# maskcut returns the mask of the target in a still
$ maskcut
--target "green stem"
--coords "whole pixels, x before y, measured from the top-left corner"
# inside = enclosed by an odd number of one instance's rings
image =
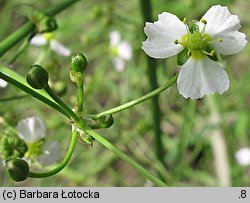
[[[78,116],[62,101],[51,89],[48,84],[44,89],[53,100],[67,112],[75,122],[79,122],[80,120]]]
[[[8,63],[11,64],[13,64],[17,58],[21,55],[28,46],[29,44],[29,40],[28,39],[24,41],[23,42],[17,51],[14,55],[9,61]]]
[[[24,78],[15,72],[8,68],[3,66],[0,63],[0,78],[15,86],[20,89],[36,98],[37,99],[43,102],[49,106],[55,109],[67,117],[70,118],[69,114],[61,107],[59,105],[49,98],[49,97],[45,92],[40,90],[36,90],[30,87],[24,79]]]
[[[94,138],[104,146],[110,150],[123,160],[127,162],[129,164],[139,172],[154,183],[157,187],[158,186],[162,187],[167,186],[164,182],[154,176],[146,170],[146,169],[136,162],[123,152],[107,140],[92,130],[86,130],[86,132]]]
[[[167,82],[160,87],[145,95],[139,98],[124,104],[111,109],[100,113],[92,117],[96,118],[100,118],[102,116],[118,113],[119,112],[141,103],[153,97],[154,97],[171,86],[175,83],[177,79],[177,75],[175,75]]]
[[[70,146],[66,155],[63,161],[55,168],[47,172],[43,172],[39,173],[30,171],[29,173],[29,177],[36,178],[43,178],[47,177],[52,176],[60,172],[68,163],[73,154],[77,139],[79,133],[76,131],[74,131],[71,141]]]
[[[77,109],[77,114],[78,114],[80,115],[83,109],[84,99],[84,92],[83,83],[79,85],[78,88],[78,94]]]
[[[0,104],[1,102],[14,101],[19,100],[27,97],[31,95],[16,95],[18,96],[13,96],[5,98],[0,98]]]
[[[174,171],[173,182],[175,182],[179,179],[182,174],[182,173],[184,166],[186,163],[185,155],[187,151],[189,140],[189,139],[194,121],[195,114],[195,110],[196,104],[195,100],[189,100],[187,105],[185,109],[184,107],[183,123],[182,125],[181,134],[178,145],[178,152],[175,161],[175,167],[174,165],[175,170]]]
[[[161,113],[158,96],[156,96],[152,98],[152,118],[154,126],[155,142],[155,152],[158,159],[164,164],[164,155],[163,157],[164,152],[161,134],[162,134],[160,125],[161,121]],[[147,59],[148,79],[150,86],[151,91],[157,88],[158,87],[156,70],[157,66],[157,64],[156,60],[146,55]],[[143,16],[144,22],[147,22],[152,21],[152,9],[151,0],[140,0],[140,3]]]
[[[0,43],[0,58],[10,49],[24,38],[30,34],[35,29],[35,25],[31,22],[28,22],[22,26],[16,31],[10,35],[1,42]],[[51,15],[55,15],[62,11],[76,2],[80,0],[66,0],[62,2],[61,2],[56,5],[50,7],[49,9],[45,10],[45,12]]]

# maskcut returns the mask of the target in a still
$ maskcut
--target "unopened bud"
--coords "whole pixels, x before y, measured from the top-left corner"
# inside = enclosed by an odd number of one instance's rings
[[[39,33],[47,32],[51,32],[57,29],[57,25],[56,21],[53,16],[52,16],[47,13],[41,11],[35,10],[33,11],[32,11],[29,17],[31,21],[35,24],[37,29]]]
[[[11,179],[17,182],[23,181],[28,178],[29,172],[29,166],[27,162],[22,159],[11,159],[4,162],[7,172]]]
[[[103,116],[102,116],[98,118],[85,118],[84,117],[85,121],[89,127],[93,129],[108,128],[112,126],[114,122],[113,117],[112,115],[105,115]]]
[[[78,54],[72,57],[71,62],[71,70],[73,70],[77,72],[83,73],[86,69],[87,65],[87,60],[85,56],[81,53],[78,53]]]
[[[42,89],[47,86],[49,78],[48,72],[41,66],[36,64],[37,65],[32,65],[30,70],[29,71],[26,76],[26,80],[28,84],[32,87],[36,89]]]

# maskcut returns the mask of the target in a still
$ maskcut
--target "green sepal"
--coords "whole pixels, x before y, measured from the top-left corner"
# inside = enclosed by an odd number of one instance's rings
[[[29,172],[29,166],[27,162],[22,159],[12,159],[4,161],[4,164],[6,168],[8,174],[11,179],[17,182],[23,181],[28,178]]]
[[[6,160],[14,158],[22,158],[26,152],[27,152],[28,148],[25,142],[17,136],[15,135],[3,135],[5,136],[1,137],[0,144],[0,155],[2,159]]]
[[[217,61],[221,61],[221,56],[217,51],[215,56],[206,55],[210,58],[210,59],[217,62]],[[208,46],[206,49],[206,51],[210,53],[213,49],[212,48]]]
[[[189,58],[188,53],[188,49],[186,48],[180,52],[177,56],[177,64],[178,66],[182,66],[188,59]]]
[[[199,32],[199,26],[197,25],[198,23],[198,21],[194,20],[188,24],[189,31],[192,33]]]
[[[71,69],[70,72],[70,80],[73,82],[77,84],[77,86],[78,86],[82,85],[83,81],[83,74],[81,72],[77,72],[77,71]]]

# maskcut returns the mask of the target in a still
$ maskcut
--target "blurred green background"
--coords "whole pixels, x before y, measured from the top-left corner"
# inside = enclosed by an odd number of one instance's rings
[[[160,95],[159,99],[162,117],[161,126],[164,151],[163,155],[164,165],[157,159],[153,146],[154,138],[151,105],[150,100],[132,108],[114,115],[114,124],[110,129],[97,130],[100,134],[104,136],[151,172],[165,180],[169,186],[220,186],[224,185],[241,186],[250,186],[250,165],[243,167],[236,162],[235,154],[241,147],[250,147],[250,66],[250,48],[249,44],[238,55],[223,57],[221,64],[226,70],[230,79],[230,89],[222,95],[215,95],[213,99],[214,104],[209,107],[209,100],[203,99],[195,101],[187,100],[180,96],[175,85]],[[56,39],[72,50],[72,55],[80,52],[84,53],[89,63],[85,79],[85,113],[98,113],[139,97],[150,91],[145,53],[141,48],[142,43],[145,39],[143,28],[145,24],[141,13],[140,0],[82,0],[55,17],[59,26],[55,33]],[[68,166],[58,175],[44,179],[29,179],[21,183],[16,183],[10,180],[1,164],[0,170],[0,186],[152,186],[152,183],[127,164],[97,142],[92,147],[79,142]],[[61,158],[66,154],[70,139],[71,126],[64,117],[30,96],[26,96],[21,99],[7,101],[3,98],[26,95],[11,85],[4,89],[0,89],[0,118],[10,119],[14,127],[19,120],[29,116],[39,116],[44,120],[48,128],[47,132],[48,140],[59,140],[61,147]],[[239,15],[243,31],[248,37],[250,33],[250,21],[249,16],[250,2],[245,0],[202,1],[198,0],[152,0],[153,18],[157,21],[157,15],[164,11],[172,12],[181,19],[186,16],[188,20],[195,19],[199,20],[210,7],[217,4],[228,6],[231,13]],[[25,14],[34,7],[42,10],[60,2],[57,0],[44,1],[28,0],[0,0],[0,40],[2,40],[26,21]],[[76,86],[69,80],[70,57],[62,57],[52,52],[41,64],[48,70],[52,83],[60,82],[66,87],[66,91],[58,93],[67,104],[73,107],[76,96]],[[133,59],[127,63],[124,72],[118,73],[113,66],[109,48],[109,33],[114,30],[121,32],[122,39],[130,41],[133,49]],[[41,47],[29,46],[15,62],[11,67],[16,71],[24,76],[29,68],[44,51]],[[214,134],[220,134],[226,147],[229,170],[228,180],[223,184],[220,179],[224,172],[215,160],[213,138]],[[176,65],[176,57],[165,60],[158,60],[157,73],[158,83],[163,84],[180,69]],[[18,48],[13,48],[2,58],[1,63],[8,61]],[[217,125],[213,127],[213,109],[217,117]],[[5,129],[0,121],[0,132]]]

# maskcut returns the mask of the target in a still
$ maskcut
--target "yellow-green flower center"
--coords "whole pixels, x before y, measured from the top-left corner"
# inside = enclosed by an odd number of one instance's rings
[[[50,40],[54,39],[54,34],[52,33],[47,33],[43,34],[44,38],[48,40],[48,41],[52,41]]]
[[[200,32],[195,32],[193,33],[189,33],[183,36],[182,39],[182,45],[190,50],[190,53],[192,57],[198,60],[202,59],[205,56],[203,51],[205,51],[207,46],[209,45],[212,40],[212,37],[206,33]]]
[[[41,140],[37,142],[28,143],[27,146],[28,144],[28,150],[25,154],[25,158],[26,156],[27,158],[32,160],[41,155],[42,153],[42,147],[44,143],[44,139]]]
[[[119,54],[119,52],[118,47],[114,46],[116,47],[112,47],[111,50],[111,54],[113,57],[117,57]]]

